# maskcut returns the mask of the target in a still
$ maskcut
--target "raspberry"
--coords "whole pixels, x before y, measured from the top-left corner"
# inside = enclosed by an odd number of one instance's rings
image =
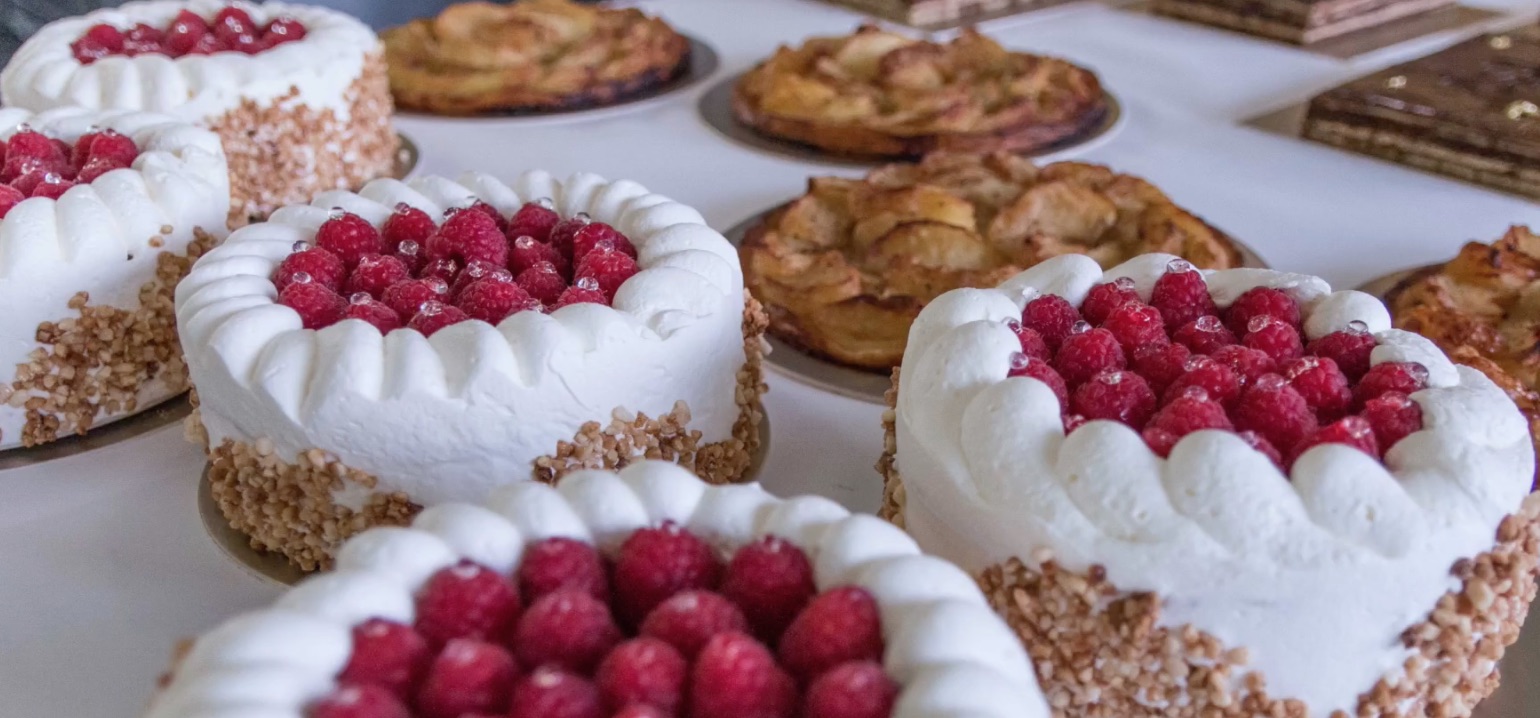
[[[1363,376],[1355,390],[1355,400],[1361,405],[1388,392],[1396,392],[1407,396],[1428,387],[1428,371],[1423,365],[1411,362],[1384,362],[1374,366]]]
[[[533,297],[545,305],[554,305],[558,303],[567,285],[561,274],[553,263],[542,261],[517,275],[516,282]]]
[[[1261,376],[1245,389],[1231,416],[1237,429],[1255,432],[1285,454],[1290,453],[1297,444],[1316,430],[1317,422],[1307,402],[1284,378],[1275,374]]]
[[[485,215],[494,222],[500,233],[505,233],[508,228],[508,222],[495,207],[482,200],[477,200],[468,206],[460,208],[452,208],[446,211],[446,216],[450,216],[464,210],[472,210],[477,211]]]
[[[421,246],[417,241],[405,240],[397,244],[392,255],[401,260],[409,269],[414,277],[420,276],[426,265],[427,261]]]
[[[510,718],[603,718],[604,714],[600,692],[595,685],[583,677],[552,667],[540,667],[516,683],[513,690]]]
[[[625,642],[616,647],[599,665],[594,677],[606,706],[614,710],[633,703],[652,705],[671,713],[677,711],[681,705],[688,668],[686,660],[669,644],[654,638],[640,637]]]
[[[435,278],[403,280],[389,286],[381,297],[382,301],[393,310],[397,312],[403,323],[414,317],[428,301],[441,301],[447,293],[448,287],[443,281]]]
[[[1054,367],[1070,387],[1075,387],[1104,371],[1124,368],[1126,364],[1125,352],[1116,337],[1106,329],[1098,328],[1092,329],[1082,321],[1071,334],[1064,339],[1056,354]]]
[[[541,311],[543,307],[539,301],[533,298],[521,287],[510,280],[494,277],[476,281],[463,291],[458,301],[458,305],[471,319],[477,319],[496,325],[512,314],[523,311]]]
[[[650,612],[640,626],[640,635],[657,638],[670,644],[686,657],[693,659],[711,638],[720,633],[749,631],[749,623],[738,606],[721,595],[710,591],[692,590],[673,595]]]
[[[221,50],[220,41],[210,32],[199,37],[193,45],[186,51],[185,55],[209,55]]]
[[[1211,354],[1219,348],[1237,343],[1237,338],[1216,315],[1205,315],[1178,328],[1172,335],[1172,340],[1186,346],[1193,352],[1200,354]]]
[[[607,300],[613,300],[615,293],[625,281],[636,274],[638,270],[635,260],[617,249],[600,246],[582,259],[575,271],[575,278],[594,278]]]
[[[1170,342],[1168,338],[1161,313],[1152,306],[1132,302],[1124,304],[1113,311],[1101,326],[1113,335],[1126,352],[1130,352],[1139,347],[1152,344],[1166,344]]]
[[[722,565],[708,545],[673,522],[665,522],[661,527],[638,529],[623,543],[615,562],[613,579],[618,599],[618,613],[625,624],[635,626],[652,610],[672,595],[690,589],[715,589],[720,580]]]
[[[337,678],[341,683],[372,685],[387,689],[399,698],[406,699],[425,673],[433,656],[425,639],[408,626],[376,617],[354,627],[352,631],[353,649],[349,661]]]
[[[1086,322],[1099,326],[1105,322],[1113,310],[1126,303],[1133,302],[1142,302],[1135,288],[1134,279],[1127,277],[1121,277],[1114,281],[1097,285],[1091,288],[1081,305],[1080,311]]]
[[[294,309],[301,317],[303,327],[307,329],[319,329],[340,321],[345,315],[348,304],[339,294],[324,285],[308,281],[300,281],[301,277],[297,275],[291,278],[291,282],[279,294],[279,303]]]
[[[1282,456],[1279,451],[1270,441],[1253,431],[1243,431],[1238,433],[1238,436],[1254,449],[1263,454],[1279,467],[1283,468]]]
[[[723,633],[712,638],[703,649],[692,670],[689,693],[692,718],[790,718],[796,710],[797,696],[796,686],[791,677],[778,666],[769,650],[743,633]]]
[[[1303,354],[1303,343],[1297,330],[1292,326],[1270,315],[1258,315],[1252,319],[1249,325],[1250,331],[1243,337],[1242,342],[1245,347],[1261,351],[1272,357],[1279,366],[1300,358]]]
[[[1166,429],[1151,426],[1142,430],[1141,435],[1147,445],[1151,451],[1162,458],[1168,458],[1175,445],[1180,441],[1181,437]]]
[[[75,183],[69,180],[60,178],[53,174],[49,174],[31,190],[30,197],[40,197],[48,199],[57,199],[70,189],[74,187]]]
[[[181,10],[168,28],[165,39],[165,48],[172,57],[179,57],[189,53],[203,38],[209,34],[209,28],[206,22],[199,16],[187,10]]]
[[[73,149],[74,159],[77,165],[83,165],[90,160],[103,159],[116,162],[119,166],[128,167],[138,157],[140,150],[132,138],[110,129],[86,133],[78,139]]]
[[[563,290],[552,309],[557,309],[574,304],[586,303],[609,304],[609,300],[600,289],[598,281],[590,277],[583,277],[576,280],[573,285]]]
[[[1304,357],[1287,364],[1283,374],[1313,409],[1320,420],[1331,421],[1346,414],[1353,401],[1353,393],[1348,380],[1330,358]]]
[[[458,304],[463,291],[472,284],[485,279],[494,279],[505,282],[513,283],[513,276],[503,267],[480,260],[470,260],[463,269],[456,273],[450,287],[449,296],[452,301]]]
[[[1052,354],[1041,334],[1024,326],[1019,320],[1009,319],[1006,323],[1008,328],[1016,335],[1020,344],[1022,353],[1029,358],[1038,361],[1052,361]]]
[[[398,698],[382,687],[370,685],[344,685],[310,707],[304,714],[309,718],[410,718],[411,714]]]
[[[425,302],[419,310],[407,324],[408,328],[414,329],[426,336],[431,336],[442,328],[465,321],[470,318],[463,311],[457,307],[434,300]]]
[[[610,718],[670,718],[670,715],[652,706],[641,704],[633,704],[625,707],[614,713]]]
[[[1082,415],[1065,413],[1061,417],[1061,419],[1065,435],[1072,433],[1085,424],[1088,420]]]
[[[115,27],[105,24],[97,24],[88,29],[86,33],[71,44],[72,53],[76,60],[87,65],[101,58],[123,52],[125,40],[123,33]]]
[[[542,243],[549,241],[552,228],[561,220],[554,210],[544,204],[537,202],[531,202],[525,204],[510,217],[506,236],[511,239],[528,236]]]
[[[755,635],[772,644],[817,592],[811,563],[801,549],[779,537],[766,536],[738,550],[729,562],[723,578],[722,594],[741,608],[753,627]]]
[[[1048,362],[1029,359],[1026,355],[1019,353],[1014,353],[1010,360],[1010,369],[1008,376],[1014,377],[1023,376],[1035,379],[1043,383],[1053,392],[1059,403],[1061,410],[1069,407],[1068,388],[1063,378]]]
[[[165,33],[158,29],[143,23],[138,23],[125,34],[124,54],[131,57],[147,54],[164,54]]]
[[[379,232],[363,218],[351,213],[344,212],[329,219],[318,228],[315,238],[316,244],[341,258],[346,266],[353,267],[364,255],[385,253],[387,249],[384,245]]]
[[[10,211],[14,207],[26,198],[24,194],[8,185],[0,184],[0,218],[4,218]]]
[[[410,241],[422,246],[438,228],[432,217],[422,210],[405,203],[396,204],[395,211],[381,227],[381,234],[388,247],[400,247],[401,243]]]
[[[28,129],[23,129],[7,140],[7,148],[6,155],[7,161],[18,159],[31,159],[47,162],[59,162],[67,158],[62,157],[58,147],[46,136],[36,131]]]
[[[388,333],[403,326],[400,316],[393,310],[383,303],[364,293],[358,293],[351,296],[344,319],[359,319],[373,326],[383,334]]]
[[[586,213],[580,213],[574,217],[558,221],[552,228],[546,241],[568,258],[573,257],[575,234],[592,221]]]
[[[452,284],[457,277],[462,265],[456,260],[448,258],[427,260],[416,275],[420,278],[435,278],[443,280],[448,285]]]
[[[1315,446],[1331,443],[1348,445],[1376,458],[1381,456],[1374,429],[1366,419],[1360,416],[1348,416],[1322,427],[1297,445],[1293,453],[1296,458]]]
[[[1174,259],[1168,265],[1168,269],[1154,284],[1150,304],[1158,309],[1164,316],[1168,330],[1173,331],[1203,316],[1217,314],[1218,310],[1208,292],[1208,288],[1201,272],[1186,260]]]
[[[864,588],[849,586],[829,590],[814,598],[789,626],[780,640],[779,653],[782,665],[793,675],[805,682],[841,663],[860,660],[880,660],[883,652],[883,639],[876,600]]]
[[[222,42],[229,44],[234,44],[244,36],[255,36],[258,32],[258,28],[248,13],[237,7],[225,7],[216,14],[211,24],[217,38]]]
[[[1420,405],[1413,401],[1405,394],[1391,391],[1382,394],[1365,402],[1363,415],[1374,431],[1378,444],[1383,450],[1388,451],[1407,436],[1423,428],[1423,414]]]
[[[1256,287],[1240,295],[1225,312],[1224,317],[1227,326],[1239,336],[1254,330],[1250,328],[1255,318],[1259,316],[1270,316],[1297,330],[1301,325],[1301,314],[1299,304],[1282,291],[1266,287]]]
[[[85,184],[93,182],[105,174],[115,170],[129,167],[111,158],[93,158],[84,165],[76,176],[75,182]]]
[[[347,279],[344,290],[350,295],[361,291],[376,298],[382,297],[386,289],[397,282],[410,278],[410,270],[404,262],[392,255],[368,254],[362,256]],[[340,258],[337,262],[337,269],[343,268]]]
[[[1021,321],[1023,325],[1039,333],[1052,350],[1057,351],[1061,344],[1070,333],[1072,329],[1081,319],[1079,312],[1066,300],[1056,295],[1044,295],[1026,304]]]
[[[864,661],[842,664],[821,675],[810,684],[804,697],[803,718],[886,718],[891,715],[899,688],[877,662]]]
[[[1273,356],[1262,350],[1239,345],[1230,345],[1218,349],[1211,355],[1213,359],[1230,367],[1244,383],[1250,383],[1264,375],[1277,372],[1278,362]]]
[[[1185,364],[1191,353],[1187,347],[1181,344],[1171,344],[1146,346],[1134,350],[1131,363],[1134,370],[1141,375],[1157,394],[1164,395],[1169,386],[1186,371]]]
[[[425,247],[429,259],[452,259],[463,265],[473,260],[481,260],[500,267],[508,265],[508,243],[495,221],[484,212],[466,210],[457,212],[449,216],[433,235],[428,238]]]
[[[1227,407],[1232,407],[1241,394],[1241,381],[1234,371],[1227,365],[1212,358],[1193,354],[1184,364],[1185,372],[1170,384],[1163,396],[1168,403],[1183,395],[1189,388],[1201,388],[1212,399]]]
[[[608,606],[587,593],[570,588],[543,595],[530,605],[515,627],[511,643],[524,666],[554,665],[584,674],[591,673],[600,660],[624,638],[612,619]]]
[[[517,275],[543,262],[550,263],[564,275],[570,270],[570,263],[555,248],[526,235],[518,237],[513,241],[509,256],[508,268]]]
[[[1232,430],[1232,424],[1222,405],[1210,398],[1206,390],[1194,386],[1189,387],[1159,410],[1149,422],[1149,427],[1166,431],[1178,438],[1199,430],[1212,429]]]
[[[499,713],[508,707],[509,687],[516,674],[516,664],[512,656],[503,647],[472,639],[457,639],[448,643],[432,663],[416,697],[417,714],[425,718],[458,718],[467,713]]]
[[[442,646],[452,639],[463,638],[495,640],[501,638],[519,617],[521,602],[516,589],[507,578],[485,567],[469,561],[462,561],[456,565],[437,571],[419,593],[416,602],[416,629],[433,647]]]
[[[572,257],[574,263],[580,263],[588,254],[601,245],[607,245],[612,249],[623,253],[633,258],[636,258],[636,249],[628,239],[610,225],[600,222],[592,222],[576,230],[573,236]]]
[[[603,559],[593,547],[586,543],[572,539],[557,537],[543,540],[527,548],[517,572],[518,585],[522,596],[529,601],[560,589],[571,589],[585,592],[600,600],[608,600],[609,593],[607,572]]]
[[[56,184],[63,181],[61,176],[52,171],[44,169],[35,169],[23,175],[12,182],[11,186],[21,192],[29,198],[35,196],[34,192],[38,187],[47,182]]]
[[[1101,373],[1077,387],[1072,398],[1071,406],[1074,411],[1090,420],[1100,419],[1118,421],[1136,428],[1142,427],[1154,412],[1156,407],[1156,397],[1144,379],[1135,373],[1119,370],[1108,370]]]
[[[264,31],[262,37],[264,44],[270,47],[302,39],[308,34],[305,26],[293,17],[283,16],[271,21]]]
[[[1313,355],[1332,359],[1351,381],[1357,382],[1369,371],[1372,351],[1377,342],[1360,322],[1355,322],[1348,330],[1331,333],[1310,343],[1306,351]]]

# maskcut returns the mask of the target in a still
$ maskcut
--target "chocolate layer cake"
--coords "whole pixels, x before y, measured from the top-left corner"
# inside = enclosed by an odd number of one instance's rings
[[[1454,0],[1153,0],[1151,7],[1157,13],[1236,30],[1251,34],[1299,44],[1308,44],[1376,26],[1452,4]]]
[[[1513,31],[1469,40],[1444,51],[1369,75],[1321,94],[1311,101],[1304,128],[1306,138],[1540,199],[1540,71],[1540,27],[1530,26]]]

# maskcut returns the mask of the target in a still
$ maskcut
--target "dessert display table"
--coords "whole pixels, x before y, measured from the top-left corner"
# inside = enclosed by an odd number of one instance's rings
[[[1463,38],[1453,34],[1434,35],[1344,62],[1254,38],[1083,1],[985,25],[1006,46],[1059,55],[1093,68],[1121,102],[1127,123],[1104,143],[1060,156],[1090,159],[1151,180],[1184,206],[1247,243],[1275,268],[1319,274],[1338,286],[1353,287],[1386,273],[1447,258],[1467,239],[1495,237],[1514,222],[1540,225],[1540,204],[1253,128],[1246,121],[1291,106],[1352,77],[1436,50]],[[196,485],[204,459],[177,427],[167,427],[112,446],[38,465],[0,471],[0,651],[0,702],[5,716],[103,718],[138,714],[178,639],[195,635],[239,611],[267,604],[279,591],[230,563],[205,533],[198,514]],[[420,172],[453,175],[472,167],[509,177],[535,166],[562,175],[579,169],[633,179],[698,208],[721,230],[801,192],[809,174],[857,175],[861,170],[758,153],[717,135],[698,115],[698,100],[716,78],[666,100],[624,111],[535,118],[477,119],[399,118],[399,127],[421,150]],[[825,392],[771,372],[766,407],[776,429],[762,476],[775,493],[821,493],[863,512],[877,509],[882,485],[873,466],[882,450],[879,406]],[[653,0],[640,4],[714,46],[721,59],[718,78],[741,72],[777,45],[813,34],[847,32],[862,19],[856,13],[804,0]],[[1520,716],[1540,705],[1539,661],[1513,674],[1512,660],[1503,690],[1480,715]],[[1496,28],[1532,21],[1540,6],[1536,0],[1499,0],[1480,4],[1503,13]]]

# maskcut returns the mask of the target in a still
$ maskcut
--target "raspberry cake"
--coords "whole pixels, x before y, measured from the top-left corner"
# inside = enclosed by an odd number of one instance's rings
[[[616,468],[641,457],[678,461],[714,483],[741,481],[759,444],[763,313],[745,291],[735,251],[697,212],[635,184],[579,173],[562,182],[543,172],[529,172],[510,185],[475,172],[458,179],[375,180],[357,194],[337,190],[276,212],[268,222],[243,228],[197,265],[176,296],[209,449],[214,494],[233,526],[310,570],[327,563],[340,540],[372,524],[402,523],[422,507],[449,501],[479,501],[496,485],[531,479],[550,482],[577,468]]]
[[[955,290],[929,305],[916,320],[887,421],[885,514],[901,522],[923,547],[978,574],[989,598],[1020,636],[1035,660],[1051,705],[1064,716],[1116,717],[1163,716],[1464,716],[1497,686],[1496,664],[1517,634],[1535,594],[1540,502],[1528,498],[1535,459],[1525,419],[1500,388],[1477,370],[1453,364],[1430,340],[1393,328],[1380,301],[1361,292],[1335,291],[1316,277],[1253,269],[1202,272],[1168,255],[1145,255],[1107,271],[1082,256],[1054,258],[990,290]]]
[[[36,115],[14,108],[0,110],[0,305],[6,309],[0,321],[0,449],[43,444],[133,414],[187,390],[187,375],[175,331],[172,291],[196,258],[224,234],[228,189],[225,160],[217,136],[164,115],[61,109]]]
[[[60,106],[158,111],[209,127],[220,136],[229,159],[232,195],[230,221],[237,226],[329,189],[355,188],[392,170],[398,140],[389,120],[393,110],[380,41],[368,27],[341,13],[314,6],[215,0],[155,0],[130,3],[50,23],[26,41],[0,74],[0,90],[6,103],[37,111]]]

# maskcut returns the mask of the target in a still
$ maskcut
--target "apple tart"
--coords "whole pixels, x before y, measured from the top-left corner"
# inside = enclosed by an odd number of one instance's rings
[[[1241,266],[1241,252],[1232,240],[1177,205],[1150,182],[1097,165],[1066,161],[1039,167],[1019,156],[1003,152],[985,155],[933,153],[917,163],[892,164],[875,169],[862,179],[819,177],[810,179],[807,193],[771,213],[749,230],[739,247],[747,285],[768,310],[772,335],[805,351],[856,368],[886,372],[901,361],[911,322],[926,304],[940,294],[960,287],[990,287],[1047,259],[1066,254],[1086,254],[1108,268],[1141,254],[1158,251],[1179,256],[1206,270]]]

